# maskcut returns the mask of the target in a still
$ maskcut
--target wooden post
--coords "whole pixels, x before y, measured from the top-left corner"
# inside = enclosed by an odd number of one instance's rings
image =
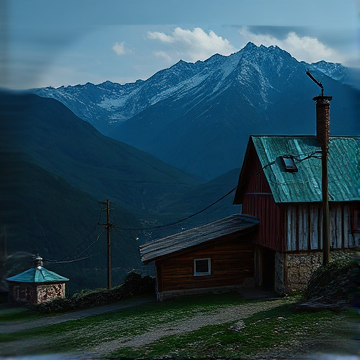
[[[110,224],[110,203],[109,199],[106,201],[107,205],[107,221],[106,225],[107,233],[107,262],[108,266],[107,271],[107,288],[110,289],[111,289],[111,246],[110,235],[110,231],[112,224]]]
[[[330,225],[329,213],[328,190],[328,160],[327,162],[328,154],[328,150],[325,146],[322,149],[322,196],[323,218],[323,265],[326,266],[330,261]]]
[[[322,95],[312,98],[316,102],[317,140],[321,146],[322,154],[322,209],[323,217],[322,228],[323,232],[322,236],[323,252],[323,265],[326,266],[330,261],[330,227],[328,193],[328,156],[329,144],[330,122],[330,102],[332,98],[331,96],[326,96]]]
[[[107,230],[107,288],[111,290],[111,248],[110,231],[113,224],[110,223],[110,202],[108,198],[105,202],[100,202],[101,204],[105,204],[106,206],[107,220],[105,224],[103,224],[99,222],[98,224],[104,226]]]

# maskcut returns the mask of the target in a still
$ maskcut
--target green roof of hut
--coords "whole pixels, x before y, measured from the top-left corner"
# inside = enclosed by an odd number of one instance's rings
[[[10,282],[33,283],[49,283],[64,282],[69,281],[69,279],[46,269],[41,265],[43,265],[41,257],[37,256],[35,260],[36,263],[34,268],[29,269],[19,274],[13,276],[6,279],[6,281]]]

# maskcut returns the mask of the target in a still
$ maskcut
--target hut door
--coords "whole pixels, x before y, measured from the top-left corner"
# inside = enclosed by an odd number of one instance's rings
[[[275,286],[275,251],[268,249],[263,249],[262,258],[262,271],[263,287],[266,289],[273,290]]]

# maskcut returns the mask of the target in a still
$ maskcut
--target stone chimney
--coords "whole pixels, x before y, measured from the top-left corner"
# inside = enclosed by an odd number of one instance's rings
[[[329,136],[330,132],[330,101],[332,100],[332,96],[325,96],[321,95],[313,98],[314,101],[316,101],[316,137],[319,144],[322,148],[325,147],[328,151]]]
[[[39,256],[39,253],[35,259],[35,268],[42,267],[43,265],[43,258]]]

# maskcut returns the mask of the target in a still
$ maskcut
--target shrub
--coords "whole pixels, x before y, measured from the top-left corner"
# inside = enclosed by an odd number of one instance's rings
[[[40,313],[46,313],[61,312],[84,309],[99,306],[110,304],[130,297],[145,294],[155,294],[155,280],[149,276],[142,277],[142,276],[133,271],[127,275],[123,284],[110,290],[102,289],[92,291],[76,293],[70,298],[58,299],[48,302],[31,306],[34,310]]]
[[[340,310],[349,306],[350,302],[356,291],[356,282],[359,281],[359,263],[357,260],[347,257],[343,257],[330,262],[327,266],[318,268],[312,275],[303,293],[303,294],[300,306],[316,309],[321,309],[326,308],[332,310]]]

